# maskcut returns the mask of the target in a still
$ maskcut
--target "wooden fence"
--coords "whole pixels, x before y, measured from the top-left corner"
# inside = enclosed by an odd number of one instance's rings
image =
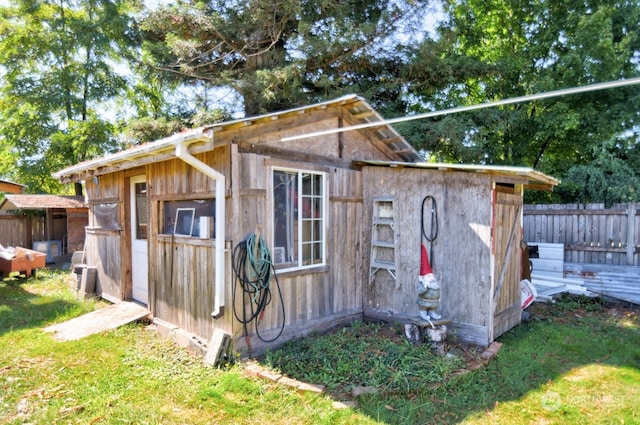
[[[0,214],[0,244],[6,247],[10,246],[15,247],[20,247],[31,248],[33,241],[45,240],[45,224],[44,217],[36,217],[32,218],[27,216],[22,216],[4,213]]]
[[[612,208],[605,208],[603,204],[528,205],[524,206],[524,238],[529,243],[564,243],[564,261],[572,263],[588,263],[635,266],[640,265],[640,203],[615,204]]]

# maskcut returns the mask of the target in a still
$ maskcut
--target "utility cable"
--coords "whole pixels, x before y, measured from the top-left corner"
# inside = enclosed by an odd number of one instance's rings
[[[284,137],[279,140],[283,142],[315,137],[325,136],[331,134],[348,131],[359,130],[421,119],[434,117],[456,113],[469,111],[536,100],[600,90],[626,86],[640,84],[640,77],[632,78],[563,89],[495,101],[472,105],[458,107],[395,118],[375,121],[371,121],[361,124],[318,131],[304,134]]]
[[[437,205],[436,201],[434,197],[429,195],[424,198],[422,202],[421,219],[421,232],[422,236],[425,240],[429,242],[429,261],[432,267],[434,262],[433,255],[433,242],[437,238],[438,232],[438,226]],[[431,201],[431,210],[430,221],[429,234],[427,234],[425,226],[425,208],[428,201]]]

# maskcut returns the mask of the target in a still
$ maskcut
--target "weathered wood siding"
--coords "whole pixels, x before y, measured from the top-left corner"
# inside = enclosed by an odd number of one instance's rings
[[[491,338],[492,340],[520,323],[521,317],[521,292],[519,283],[521,274],[521,249],[520,242],[522,238],[521,224],[522,214],[522,195],[509,193],[494,190],[494,219],[492,227],[493,231],[494,255],[494,287],[493,292],[494,314],[494,320]]]
[[[84,249],[85,233],[85,228],[88,224],[89,220],[88,217],[88,213],[86,209],[69,209],[67,212],[67,253],[72,253],[76,251],[81,251]]]
[[[524,214],[524,233],[527,242],[558,243],[564,244],[565,262],[574,263],[586,263],[640,266],[640,203],[625,203],[606,208],[601,204],[525,205]]]
[[[106,299],[116,302],[128,298],[128,286],[126,270],[130,268],[130,260],[127,256],[126,239],[124,232],[126,225],[124,178],[124,172],[111,173],[86,182],[86,189],[89,202],[89,225],[86,229],[85,252],[85,260],[88,265],[96,267],[96,293]],[[104,203],[116,204],[117,218],[119,229],[106,230],[95,227],[96,223],[93,213],[93,206]]]
[[[215,240],[189,237],[177,237],[161,234],[162,201],[208,198],[215,198],[215,182],[211,179],[178,158],[166,161],[150,164],[148,168],[147,182],[149,217],[149,306],[154,316],[204,338],[210,338],[215,327],[231,332],[230,296],[227,290],[225,315],[214,322],[211,316],[214,307],[215,287]],[[215,151],[194,155],[201,161],[227,176],[230,174],[229,147],[223,147]],[[225,256],[227,260],[227,281],[230,282],[230,247]],[[228,177],[225,182],[228,188],[232,183]],[[231,206],[227,202],[227,216]],[[227,233],[228,240],[233,237]]]
[[[15,247],[22,247],[31,248],[33,240],[43,240],[39,238],[44,229],[44,217],[38,217],[32,218],[25,216],[19,216],[9,213],[0,213],[0,244],[6,247],[10,246]]]
[[[438,228],[437,239],[433,242],[431,263],[436,277],[441,286],[441,314],[453,322],[453,332],[462,340],[484,345],[492,341],[494,333],[493,318],[496,306],[493,301],[496,275],[492,253],[492,184],[491,176],[475,173],[366,166],[364,170],[364,229],[371,229],[373,199],[377,197],[393,197],[397,222],[395,231],[397,236],[398,258],[397,282],[385,271],[379,271],[374,280],[369,281],[370,231],[366,232],[363,242],[367,246],[364,257],[365,269],[365,316],[391,319],[410,320],[418,315],[416,288],[420,267],[421,221],[423,199],[430,194],[437,202]],[[498,301],[499,311],[507,309],[519,281],[513,282],[514,264],[508,268],[503,296]],[[502,239],[510,230],[510,210],[499,216],[507,222],[501,224],[509,229],[501,229],[493,235]],[[508,320],[497,329],[498,333],[513,323]],[[425,222],[430,223],[430,208],[425,213]],[[503,263],[495,260],[496,266]]]
[[[363,187],[362,172],[345,169],[334,169],[330,174],[329,234],[328,238],[329,260],[332,284],[334,288],[331,299],[333,306],[330,311],[334,313],[355,311],[363,309],[363,292],[364,284],[362,277],[365,271],[363,256],[365,250],[363,244],[364,234]]]
[[[284,320],[284,329],[280,338],[271,345],[275,346],[289,339],[307,334],[315,330],[320,331],[362,315],[362,177],[360,171],[345,168],[329,167],[250,153],[238,153],[234,146],[233,162],[234,166],[232,197],[234,205],[233,212],[235,227],[234,245],[241,241],[245,236],[254,232],[257,224],[261,224],[263,238],[271,247],[273,206],[272,197],[272,168],[279,167],[326,172],[329,204],[327,210],[327,265],[303,271],[287,272],[277,272],[277,280],[284,302],[284,318],[275,279],[271,280],[273,299],[259,325],[260,334],[266,339],[272,339],[279,332]],[[266,345],[255,337],[254,323],[247,328],[253,349],[263,350]],[[245,328],[237,321],[233,325],[234,337],[244,336]],[[245,339],[236,339],[239,350],[248,350]],[[236,300],[237,311],[241,313],[242,305],[239,293]]]
[[[213,330],[213,320],[211,316],[214,307],[215,287],[215,240],[196,240],[192,238],[175,238],[168,236],[159,236],[157,247],[150,251],[157,257],[150,257],[150,264],[158,265],[158,271],[154,270],[152,283],[154,290],[152,309],[154,316],[195,334],[206,338],[210,337]]]
[[[121,253],[121,236],[119,231],[112,231],[88,228],[86,234],[86,251],[85,258],[86,264],[97,268],[96,278],[96,294],[110,301],[115,302],[125,299],[124,286],[122,281],[123,273],[123,259]]]

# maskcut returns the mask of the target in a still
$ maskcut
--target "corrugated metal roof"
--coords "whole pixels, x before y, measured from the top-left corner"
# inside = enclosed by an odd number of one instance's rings
[[[0,210],[37,210],[51,208],[69,209],[72,208],[88,208],[83,197],[51,195],[45,194],[7,194],[0,205]]]
[[[81,180],[90,176],[118,170],[133,168],[146,163],[150,157],[155,161],[168,159],[175,156],[174,151],[176,145],[188,142],[209,142],[213,150],[213,136],[215,132],[253,125],[263,122],[268,122],[288,116],[293,116],[311,112],[315,110],[323,110],[330,106],[342,106],[349,113],[348,120],[356,124],[369,123],[384,120],[361,96],[351,94],[332,100],[284,111],[219,123],[182,132],[159,140],[134,147],[130,149],[77,164],[54,173],[54,177],[65,182]],[[365,131],[383,143],[402,160],[409,161],[420,161],[422,157],[397,131],[387,124],[383,124]]]
[[[521,181],[526,187],[534,189],[551,190],[560,183],[560,181],[543,173],[527,167],[511,166],[489,165],[459,164],[438,163],[416,162],[411,163],[387,161],[356,161],[362,165],[367,165],[393,167],[404,167],[446,171],[458,171],[490,174],[498,178],[515,179]]]

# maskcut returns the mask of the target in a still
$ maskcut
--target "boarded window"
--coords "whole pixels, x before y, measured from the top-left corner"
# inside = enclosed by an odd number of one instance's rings
[[[101,203],[92,205],[94,222],[94,227],[98,227],[107,230],[122,230],[119,222],[118,203]]]

